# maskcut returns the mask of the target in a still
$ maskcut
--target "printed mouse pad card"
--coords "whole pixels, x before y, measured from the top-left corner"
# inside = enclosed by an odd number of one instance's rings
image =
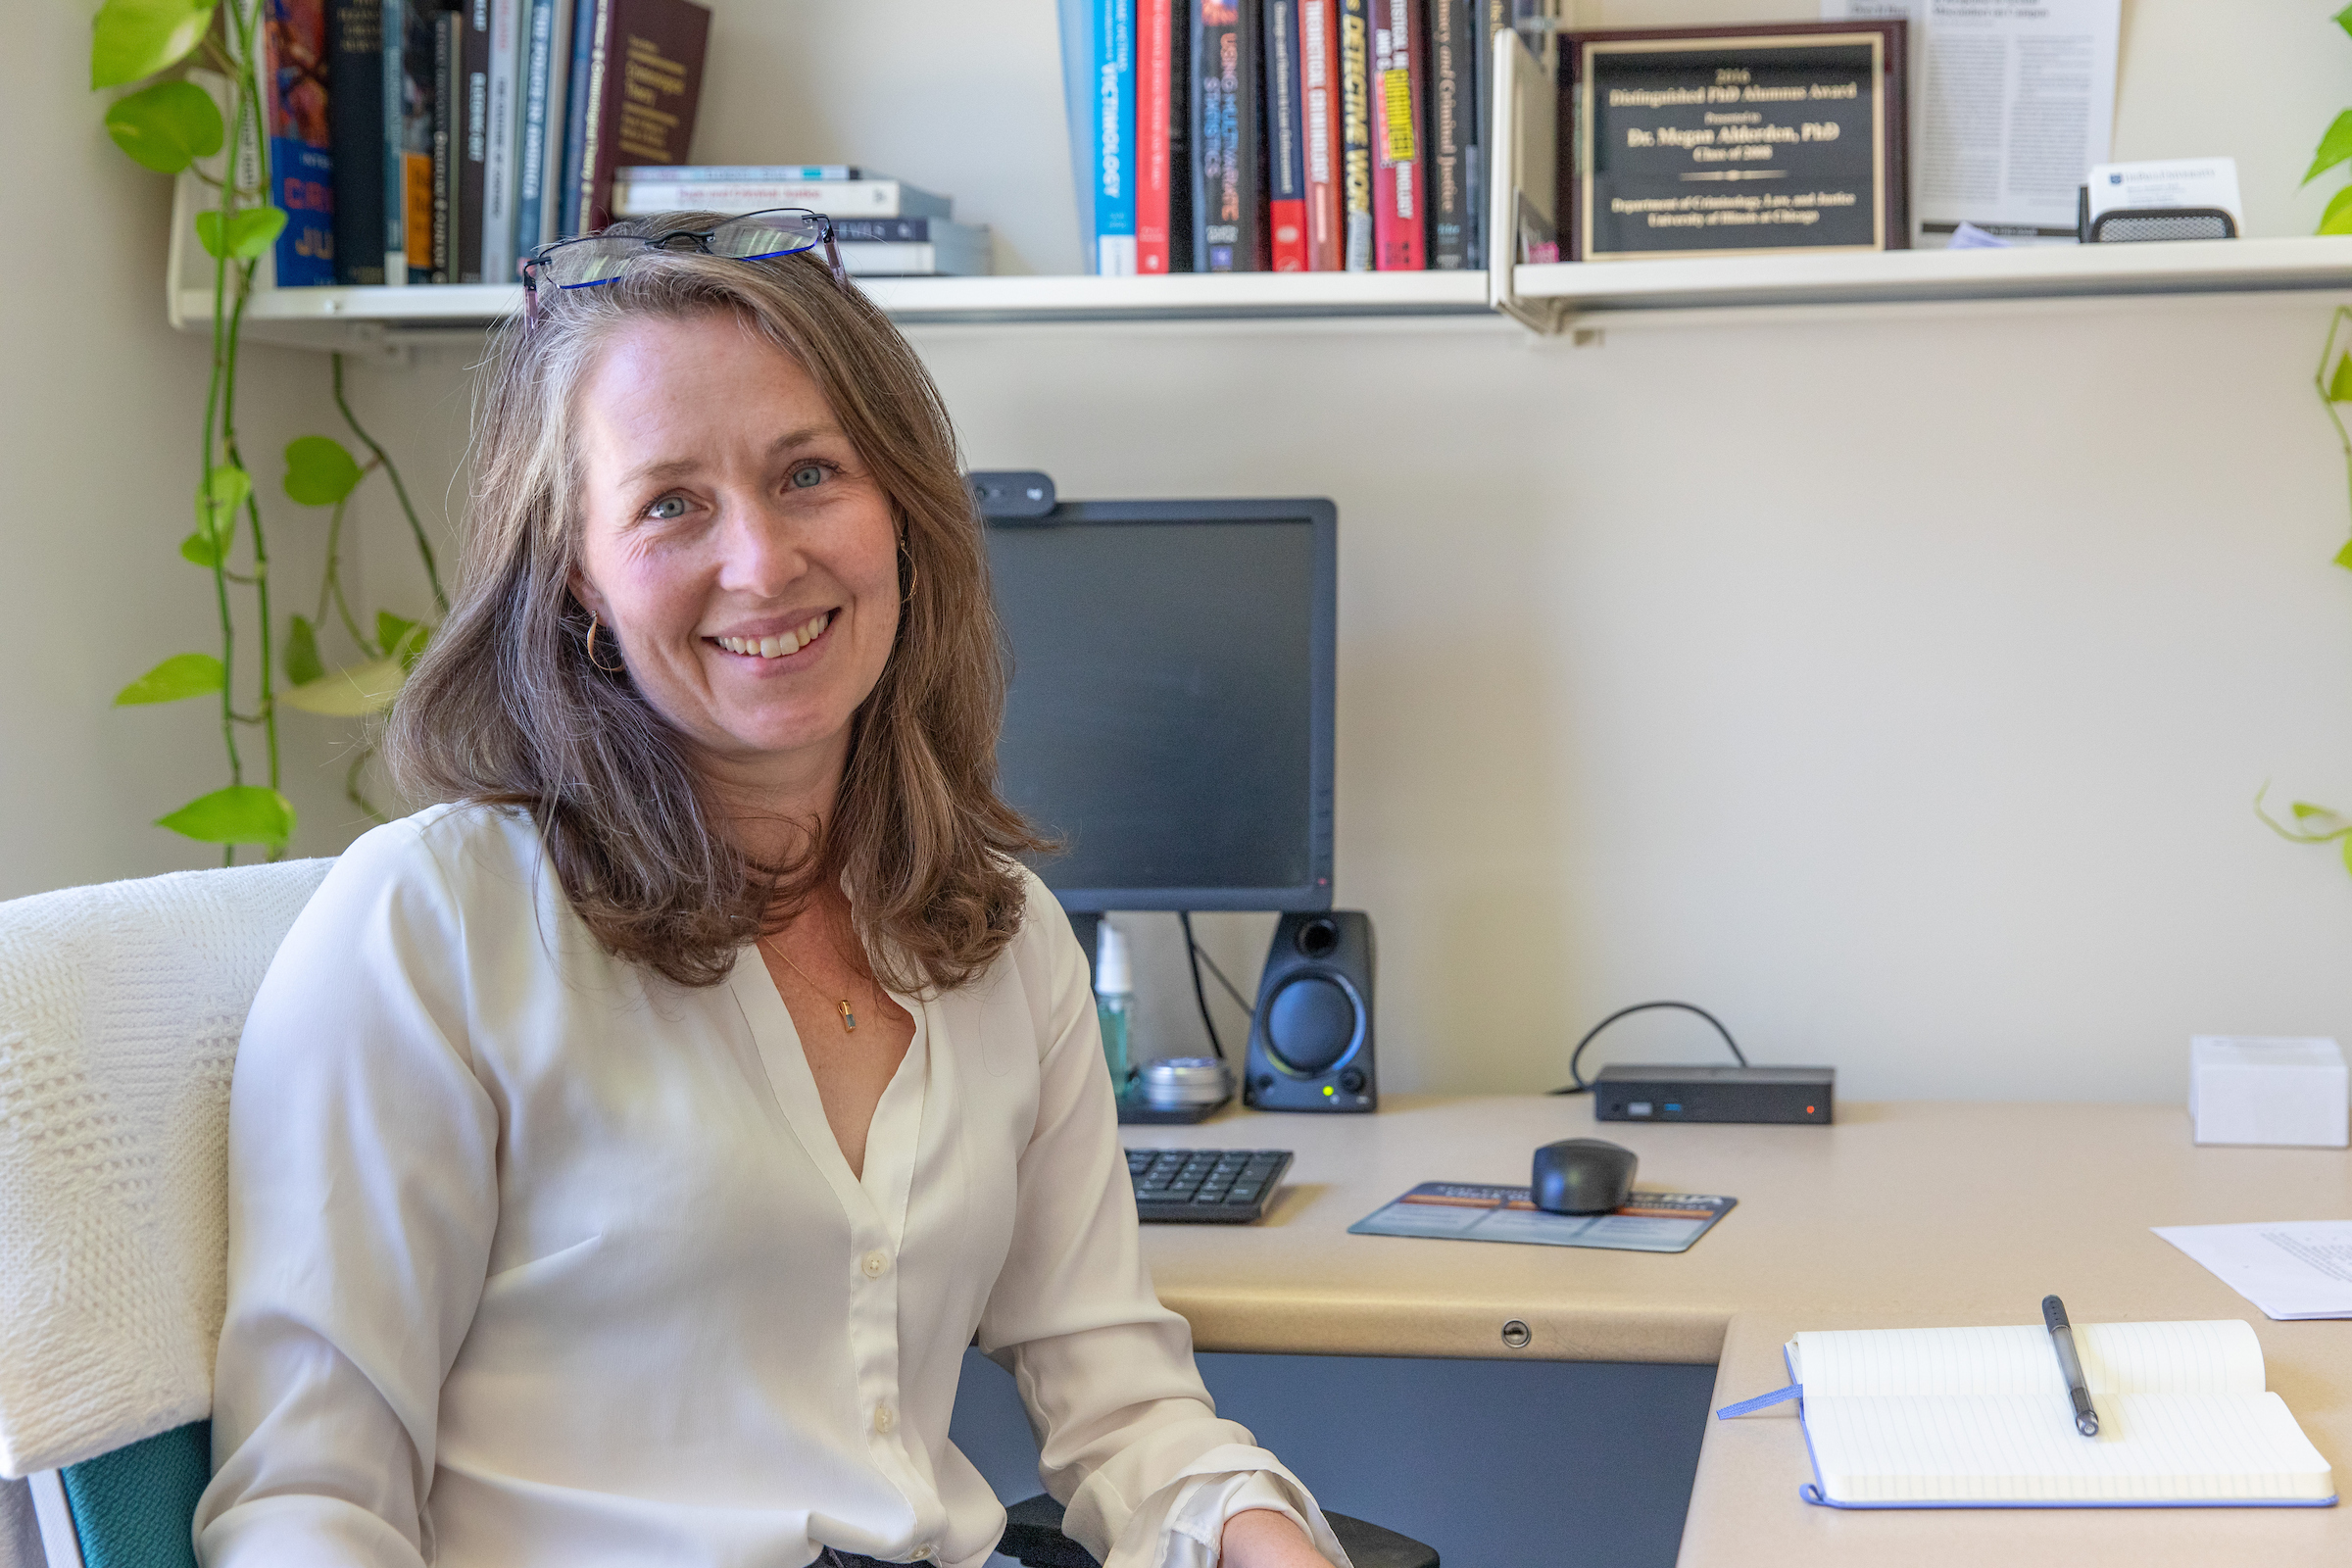
[[[1528,1188],[1441,1182],[1421,1184],[1349,1228],[1349,1234],[1446,1239],[1671,1253],[1684,1252],[1738,1203],[1736,1198],[1635,1191],[1624,1205],[1606,1214],[1561,1215],[1535,1208]]]

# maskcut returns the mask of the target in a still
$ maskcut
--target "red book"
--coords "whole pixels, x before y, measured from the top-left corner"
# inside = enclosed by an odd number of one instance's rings
[[[1301,102],[1302,74],[1299,62],[1300,0],[1263,0],[1264,56],[1263,98],[1265,171],[1272,270],[1280,271],[1308,270]]]
[[[1374,22],[1372,84],[1373,202],[1375,267],[1382,271],[1426,270],[1422,128],[1423,73],[1418,44],[1420,0],[1373,0]]]
[[[1305,164],[1305,220],[1308,270],[1339,270],[1344,266],[1339,176],[1342,110],[1338,77],[1338,0],[1300,0],[1299,42],[1302,136]]]
[[[1171,270],[1171,200],[1173,170],[1170,131],[1175,0],[1139,0],[1137,51],[1137,270],[1140,274],[1164,274]]]

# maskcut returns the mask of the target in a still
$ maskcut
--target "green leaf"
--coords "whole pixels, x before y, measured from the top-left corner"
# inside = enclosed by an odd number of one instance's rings
[[[2329,381],[2328,390],[2329,399],[2335,402],[2352,401],[2352,353],[2347,353],[2339,363]]]
[[[2352,233],[2352,185],[2347,185],[2331,198],[2315,232],[2322,235]]]
[[[325,668],[318,653],[315,628],[307,618],[297,614],[290,618],[283,659],[285,672],[289,680],[298,687],[318,680],[325,674]]]
[[[2316,817],[2333,817],[2336,813],[2328,808],[2305,802],[2295,802],[2290,807],[2291,814],[2299,821],[2306,821]]]
[[[380,610],[377,615],[377,639],[386,658],[400,660],[405,667],[412,667],[429,639],[432,628]]]
[[[2352,34],[2352,6],[2347,6],[2344,10],[2338,13],[2331,19],[2349,34]]]
[[[231,465],[213,466],[197,487],[195,502],[196,515],[200,530],[219,537],[233,531],[235,511],[243,505],[252,492],[252,481],[246,470]]]
[[[161,173],[175,174],[189,168],[196,160],[219,152],[224,141],[224,123],[216,103],[206,91],[185,79],[158,83],[114,102],[104,118],[110,136],[126,155],[141,166]]]
[[[395,701],[408,671],[398,659],[379,659],[340,669],[278,694],[277,701],[291,708],[324,716],[357,717],[381,710]]]
[[[2336,554],[2332,559],[2334,564],[2347,569],[2352,569],[2352,541],[2348,541]]]
[[[220,660],[209,654],[184,654],[168,659],[117,694],[114,706],[130,706],[171,702],[220,691],[225,683],[225,671]]]
[[[287,221],[285,212],[273,207],[255,207],[236,211],[228,218],[225,253],[229,259],[249,260],[259,256],[273,243]],[[223,256],[220,213],[209,209],[196,214],[195,227],[200,241],[207,253],[218,259]]]
[[[310,506],[331,506],[343,500],[359,484],[364,472],[347,449],[331,438],[314,435],[295,438],[285,449],[286,471],[282,483],[286,495],[299,504]]]
[[[199,841],[220,844],[262,844],[273,849],[282,848],[293,835],[298,817],[291,803],[275,790],[258,786],[234,785],[205,795],[158,820],[156,824]]]
[[[179,555],[189,563],[209,570],[217,568],[224,558],[224,547],[220,539],[200,528],[182,541],[179,547]]]
[[[2347,871],[2352,871],[2352,835],[2347,835],[2341,842],[2340,850]]]
[[[95,17],[91,60],[92,89],[125,84],[153,74],[180,61],[198,47],[212,22],[217,0],[108,0]]]
[[[2315,153],[2315,157],[2301,183],[2306,184],[2328,170],[2352,159],[2352,110],[2346,110],[2338,115],[2326,132]]]

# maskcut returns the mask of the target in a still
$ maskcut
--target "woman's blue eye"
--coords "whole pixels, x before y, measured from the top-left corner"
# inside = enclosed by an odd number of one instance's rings
[[[682,498],[675,496],[664,496],[648,509],[647,516],[659,520],[673,520],[683,515],[686,506]]]
[[[808,488],[820,483],[824,476],[824,469],[820,465],[808,464],[792,471],[790,482],[794,488]]]

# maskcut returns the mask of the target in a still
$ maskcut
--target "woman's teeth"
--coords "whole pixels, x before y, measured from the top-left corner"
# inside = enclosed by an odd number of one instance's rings
[[[732,653],[771,659],[788,656],[810,643],[827,628],[833,612],[826,612],[815,616],[802,625],[775,636],[755,639],[737,638],[714,638],[714,642],[724,650]]]

